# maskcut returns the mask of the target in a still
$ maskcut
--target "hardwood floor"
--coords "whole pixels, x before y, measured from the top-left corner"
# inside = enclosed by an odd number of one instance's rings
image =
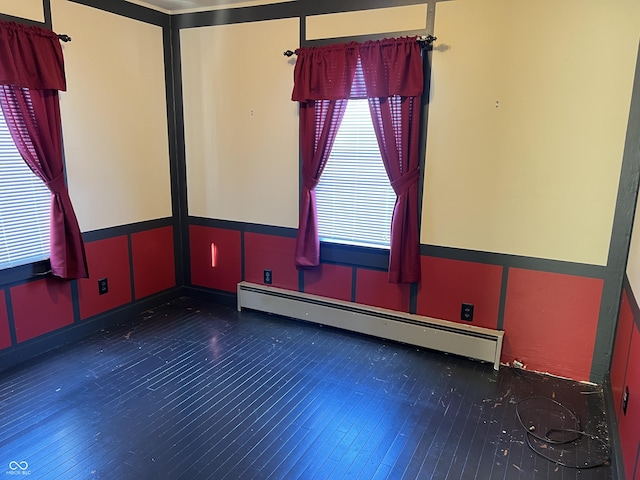
[[[607,439],[603,397],[599,388],[507,368],[494,372],[491,365],[315,325],[254,312],[236,312],[233,308],[183,297],[150,311],[120,328],[104,332],[9,371],[0,374],[0,474],[50,479],[268,479],[612,479],[614,470],[608,465],[581,470],[560,466],[530,451],[525,432],[515,415],[518,401],[533,396],[553,398],[579,414],[584,431]]]

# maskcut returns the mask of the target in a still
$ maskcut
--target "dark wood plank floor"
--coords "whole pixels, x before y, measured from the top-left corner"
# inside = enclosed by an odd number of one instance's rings
[[[183,297],[148,312],[123,327],[96,335],[0,375],[0,474],[23,473],[17,463],[27,467],[31,479],[177,479],[343,479],[612,479],[611,466],[578,470],[557,465],[533,453],[525,443],[526,434],[514,416],[518,400],[533,396],[553,397],[578,413],[589,433],[607,437],[602,394],[594,387],[504,368],[495,373],[490,365],[346,332],[253,312],[238,313],[232,308]]]

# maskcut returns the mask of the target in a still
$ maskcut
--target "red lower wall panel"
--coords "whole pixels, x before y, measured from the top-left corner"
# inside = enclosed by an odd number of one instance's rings
[[[247,232],[244,236],[245,268],[245,279],[249,282],[263,284],[263,274],[265,269],[272,270],[272,286],[298,291],[298,271],[295,265],[295,246],[296,240],[292,238]]]
[[[73,323],[73,311],[70,282],[53,277],[12,287],[10,291],[17,341],[22,342],[66,326]]]
[[[388,282],[388,272],[375,270],[362,269],[358,269],[356,275],[356,302],[363,304],[405,312],[409,312],[410,292],[409,284],[393,284]]]
[[[88,279],[82,279],[78,282],[80,318],[85,319],[131,302],[132,301],[131,290],[130,261],[127,236],[121,236],[92,242],[85,245],[90,276]],[[106,277],[108,284],[108,293],[100,295],[98,289],[98,280]]]
[[[201,226],[191,225],[189,229],[191,276],[191,284],[223,291],[236,292],[238,284],[242,278],[241,249],[241,232],[237,231]]]
[[[618,421],[618,428],[620,439],[624,465],[627,479],[635,478],[634,480],[640,477],[640,471],[636,471],[640,466],[636,466],[637,456],[638,449],[640,445],[640,331],[637,323],[634,322],[631,337],[631,342],[628,359],[625,386],[629,388],[629,396],[626,414],[620,413]],[[637,473],[634,478],[634,471]]]
[[[616,417],[619,417],[621,410],[621,402],[627,366],[632,331],[634,324],[634,317],[626,290],[623,290],[618,322],[615,339],[610,375],[610,381],[613,397]]]
[[[135,298],[139,299],[171,288],[176,285],[174,256],[173,227],[163,227],[132,234],[131,239],[132,260],[134,274]]]
[[[421,315],[495,329],[497,328],[503,267],[499,266],[447,259],[421,256],[422,281],[419,287],[417,303],[417,313]],[[471,323],[460,319],[462,303],[470,303],[474,305],[474,317]]]
[[[589,381],[603,286],[603,280],[568,275],[512,268],[509,271],[505,309],[504,326],[505,335],[503,347],[502,362],[511,362],[516,359],[522,362],[530,369],[579,380]]]
[[[350,267],[327,264],[321,264],[320,266],[310,269],[304,271],[304,291],[313,294],[345,301],[351,301],[352,281],[352,273],[353,269]]]
[[[9,327],[8,320],[8,315],[6,307],[6,302],[5,295],[4,291],[0,291],[0,350],[11,346],[11,340]]]

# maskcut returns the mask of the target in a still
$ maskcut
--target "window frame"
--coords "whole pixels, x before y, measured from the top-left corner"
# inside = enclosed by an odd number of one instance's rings
[[[319,238],[321,242],[389,250],[391,237],[391,222],[397,197],[390,183],[381,154],[371,117],[368,99],[348,99],[341,125],[338,129],[332,149],[315,190]],[[386,181],[386,188],[379,185],[375,191],[381,194],[382,203],[371,202],[372,191],[366,192],[360,208],[355,208],[360,204],[358,199],[353,206],[348,200],[352,195],[361,190],[361,166],[364,165],[363,160],[371,160],[371,163],[366,163],[368,172],[364,177],[371,178],[375,174],[375,181]],[[347,240],[348,239],[331,238],[323,228],[327,226],[322,220],[334,223],[337,232],[342,232],[346,236],[355,235],[350,226],[360,226],[370,232],[373,237]],[[335,189],[325,189],[326,183],[331,176],[331,169],[335,177],[342,177],[342,171],[350,172],[350,177],[345,181],[332,183]],[[351,102],[358,102],[357,110],[353,110],[352,122],[358,121],[357,128],[348,128],[348,116]],[[369,154],[361,155],[353,152],[365,137],[366,139],[365,150],[370,150]],[[337,157],[333,157],[336,146],[345,148],[342,152],[349,152],[348,160],[337,150]],[[370,129],[362,128],[365,114],[368,118]],[[337,196],[335,188],[346,193],[348,198]],[[354,136],[347,136],[349,142],[340,143],[348,131]],[[380,230],[381,222],[385,222],[386,232]],[[345,169],[344,170],[332,168],[336,163]],[[345,210],[359,213],[352,217]],[[331,204],[322,204],[323,197]],[[374,206],[373,210],[366,209],[365,206]],[[337,208],[330,205],[338,203]],[[382,243],[386,237],[387,245]],[[340,130],[346,125],[346,131]],[[378,157],[373,153],[374,147]],[[344,216],[335,214],[343,212]],[[325,214],[333,212],[334,216]],[[383,213],[389,215],[385,219]],[[378,223],[370,221],[378,219]],[[333,199],[340,199],[334,203]],[[361,217],[370,217],[368,220]]]
[[[44,183],[29,167],[16,147],[8,125],[0,109],[0,120],[4,126],[1,131],[2,149],[6,154],[1,157],[7,161],[8,172],[15,173],[16,175],[7,174],[2,178],[20,190],[12,201],[9,196],[8,206],[18,207],[18,215],[24,215],[23,220],[31,213],[38,212],[35,216],[29,217],[30,222],[25,222],[25,228],[21,228],[13,233],[19,233],[21,238],[28,235],[37,242],[22,244],[28,247],[32,245],[38,250],[46,248],[47,256],[41,255],[20,256],[14,257],[15,252],[9,246],[15,247],[16,243],[12,241],[3,244],[10,253],[7,259],[9,265],[0,267],[0,272],[24,265],[38,264],[50,260],[50,245],[51,193]],[[16,210],[7,208],[8,215],[15,215]],[[7,228],[12,231],[12,223],[8,221]],[[11,234],[7,238],[12,239]],[[45,230],[48,235],[44,236]],[[22,251],[18,253],[28,253]]]

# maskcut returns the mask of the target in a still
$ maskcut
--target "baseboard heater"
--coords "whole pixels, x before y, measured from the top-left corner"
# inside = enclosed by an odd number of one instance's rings
[[[247,282],[240,282],[237,288],[237,307],[239,312],[245,308],[312,322],[440,351],[493,363],[494,368],[498,371],[504,332],[495,330],[359,304]]]

